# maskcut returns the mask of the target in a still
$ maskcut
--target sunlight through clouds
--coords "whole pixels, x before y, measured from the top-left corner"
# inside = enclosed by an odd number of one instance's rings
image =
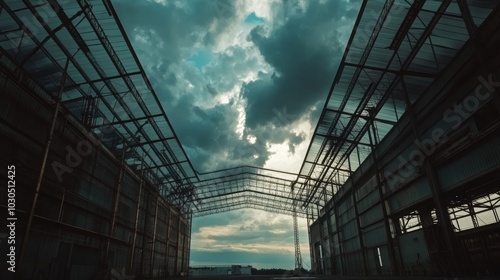
[[[297,172],[301,164],[345,46],[347,37],[354,21],[358,1],[254,0],[192,0],[188,1],[168,0],[115,0],[114,5],[138,56],[194,168],[200,173],[243,165],[272,168],[289,172]],[[247,252],[241,258],[262,265],[273,265],[259,260],[265,257],[254,255],[261,253],[270,258],[274,252],[283,262],[276,261],[275,265],[293,264],[292,217],[250,210],[220,214],[193,220],[191,253],[193,261],[227,263],[228,252]],[[306,220],[299,220],[303,258],[309,260]],[[213,258],[199,252],[210,252]]]

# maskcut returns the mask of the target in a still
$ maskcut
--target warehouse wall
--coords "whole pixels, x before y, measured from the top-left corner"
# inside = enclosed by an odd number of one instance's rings
[[[99,138],[106,135],[94,135],[78,123],[63,108],[58,117],[42,181],[24,257],[16,273],[22,280],[37,277],[56,279],[99,279],[110,275],[123,274],[150,277],[177,275],[188,270],[189,260],[190,228],[189,218],[179,213],[177,209],[162,199],[157,188],[121,162],[119,151],[111,151],[100,145]],[[48,103],[50,96],[42,91],[26,77],[8,70],[0,63],[0,161],[3,171],[9,165],[15,165],[16,223],[16,262],[20,261],[21,249],[42,163],[44,149],[54,109],[54,102]],[[0,210],[7,213],[7,188],[3,181],[0,188]],[[1,234],[0,252],[7,252],[6,235]],[[0,278],[9,280],[12,275],[3,270]],[[6,219],[1,219],[0,226],[6,229]],[[6,263],[6,254],[1,253],[0,261]]]
[[[413,105],[414,117],[414,129],[408,111],[356,171],[343,185],[321,211],[310,229],[312,250],[311,257],[316,272],[322,274],[345,275],[432,275],[436,276],[469,275],[500,275],[496,262],[500,257],[500,174],[500,88],[497,84],[500,80],[500,57],[497,47],[500,42],[500,23],[497,10],[486,27],[482,28],[472,42],[468,44]],[[427,155],[418,157],[415,153],[424,153],[422,146],[416,143],[427,140],[426,148],[431,150]],[[466,114],[452,113],[458,105],[466,109]],[[488,83],[492,79],[496,84]]]

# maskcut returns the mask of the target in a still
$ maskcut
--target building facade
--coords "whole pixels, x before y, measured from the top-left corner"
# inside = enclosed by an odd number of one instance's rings
[[[497,4],[483,5],[475,1],[467,1],[470,6],[461,6],[465,1],[435,3],[436,12],[444,6],[440,15],[432,13],[432,5],[425,10],[416,1],[400,16],[389,13],[393,22],[381,26],[379,38],[387,34],[389,39],[405,28],[413,36],[405,51],[408,56],[418,45],[419,36],[437,36],[423,38],[425,45],[432,48],[427,57],[428,69],[422,63],[418,73],[418,58],[409,64],[392,65],[384,70],[397,69],[399,86],[392,88],[394,98],[416,89],[419,95],[406,102],[405,111],[396,121],[385,137],[378,137],[375,121],[368,116],[370,142],[367,148],[370,153],[346,179],[335,181],[328,186],[334,194],[314,215],[310,227],[310,242],[313,270],[319,274],[338,275],[475,276],[500,275],[497,263],[500,258],[500,98],[500,56],[498,50],[500,43],[500,11]],[[429,86],[404,88],[403,82],[430,78]],[[413,8],[413,19],[422,20],[427,15],[424,29],[410,29]],[[456,52],[453,44],[439,45],[449,36],[455,40]],[[391,27],[399,32],[384,33],[384,28]],[[459,42],[459,33],[463,33],[464,43]],[[446,23],[446,29],[438,29],[440,23]],[[435,28],[431,33],[425,33],[428,28]],[[365,13],[367,18],[370,10],[368,6]],[[434,73],[426,78],[425,73]],[[443,59],[448,52],[449,59]]]
[[[0,259],[4,265],[8,260],[15,274],[2,268],[0,279],[10,279],[14,275],[20,279],[108,279],[119,276],[156,277],[186,274],[189,266],[191,215],[162,189],[170,184],[158,181],[161,166],[153,162],[161,159],[144,156],[140,149],[141,141],[150,136],[151,129],[138,121],[153,113],[157,118],[165,118],[164,114],[151,112],[154,105],[136,108],[146,94],[151,98],[147,80],[112,10],[105,1],[58,1],[38,5],[25,1],[1,1],[0,12],[0,162],[2,169],[9,167],[8,187],[2,182],[0,189],[0,208],[3,213],[9,212],[12,220],[1,219],[0,225],[4,229],[11,225],[6,235],[1,230],[0,248],[1,252],[11,252],[10,257],[3,253]],[[113,86],[123,84],[136,99],[121,98]],[[157,131],[168,134],[168,127],[161,127]],[[142,126],[130,135],[132,125]],[[110,32],[120,36],[107,37]]]

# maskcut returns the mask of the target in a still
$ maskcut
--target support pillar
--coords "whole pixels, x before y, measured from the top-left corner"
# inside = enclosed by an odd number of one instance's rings
[[[54,112],[52,118],[50,128],[47,137],[43,155],[42,162],[39,173],[30,210],[28,216],[26,227],[22,243],[21,244],[21,251],[19,257],[18,265],[21,270],[23,269],[24,256],[27,246],[29,240],[29,236],[36,207],[46,166],[48,157],[59,112],[61,105],[61,98],[64,91],[67,75],[67,71],[69,64],[69,58],[67,58],[62,76],[58,94],[57,98],[55,100],[55,105]]]
[[[129,267],[129,273],[130,275],[133,271],[134,262],[135,256],[135,250],[137,237],[138,227],[138,223],[140,211],[142,195],[143,181],[144,181],[143,176],[143,171],[141,171],[141,173],[139,185],[139,191],[137,199],[136,214],[135,212],[134,230],[133,239],[131,249],[131,255]]]
[[[177,237],[176,257],[175,262],[175,275],[178,275],[179,273],[178,269],[179,255],[179,248],[181,241],[180,243],[181,235],[180,231],[181,223],[181,216],[179,211],[178,215],[178,219]]]
[[[146,192],[146,211],[144,224],[143,229],[142,248],[141,252],[140,271],[140,273],[141,277],[144,273],[144,258],[145,254],[144,253],[146,250],[147,241],[146,241],[148,237],[147,232],[149,217],[148,219],[149,211],[149,204],[150,206],[149,200],[150,196],[150,192]]]
[[[171,276],[171,272],[170,270],[169,263],[170,241],[170,236],[171,218],[172,214],[171,216],[172,209],[170,207],[169,211],[167,225],[167,229],[166,248],[166,266],[168,274],[168,276]]]
[[[333,201],[333,211],[335,218],[336,223],[337,239],[339,245],[340,265],[342,271],[341,275],[345,275],[345,256],[343,251],[343,247],[341,243],[342,243],[341,234],[339,226],[339,220],[337,212],[336,205],[335,201]]]
[[[431,209],[421,209],[418,211],[420,222],[421,220],[422,227],[425,228],[429,227],[433,225],[433,222],[431,213]]]
[[[360,248],[362,255],[362,259],[363,275],[369,275],[368,270],[366,258],[366,252],[363,238],[363,234],[361,228],[361,223],[359,217],[359,213],[357,207],[357,202],[355,193],[354,188],[351,188],[353,203],[353,205],[355,213],[355,217],[357,229],[358,238],[360,243]]]
[[[328,254],[330,265],[330,269],[329,274],[333,276],[334,266],[334,254],[335,256],[333,249],[333,234],[331,221],[330,214],[331,209],[325,209],[325,217],[327,225],[327,233],[329,244],[328,250]],[[332,185],[332,195],[333,193],[333,183]],[[332,202],[333,200],[333,194],[332,196]],[[325,186],[325,190],[326,192],[326,188]],[[325,205],[327,204],[326,202]]]
[[[424,159],[422,164],[431,189],[432,197],[435,207],[439,223],[439,229],[443,237],[448,253],[448,257],[451,259],[453,274],[461,274],[462,268],[458,259],[457,248],[455,240],[455,235],[453,231],[451,220],[449,216],[447,207],[443,202],[443,198],[441,192],[441,188],[437,179],[434,166],[432,164],[432,155],[430,156],[423,154]],[[401,84],[403,88],[405,101],[410,119],[410,125],[416,141],[421,142],[419,133],[417,128],[416,117],[413,109],[413,105],[410,101],[404,78],[403,76],[401,79]]]
[[[160,197],[158,196],[156,200],[155,214],[154,219],[153,233],[151,251],[151,256],[150,271],[150,275],[153,277],[155,277],[154,272],[154,266],[155,252],[156,232],[157,226],[158,212]]]
[[[187,250],[188,254],[191,254],[191,236],[193,227],[193,212],[189,212],[189,241],[187,244]],[[188,261],[186,268],[187,270],[186,272],[188,276],[189,272],[189,262],[190,258],[189,255],[187,259]]]
[[[368,269],[366,259],[366,252],[364,243],[363,236],[361,229],[361,223],[359,219],[359,213],[357,207],[357,201],[355,193],[354,187],[351,187],[352,196],[353,202],[353,206],[355,213],[355,217],[357,229],[358,238],[360,243],[360,248],[362,255],[362,259],[363,275],[368,275]],[[357,154],[358,156],[359,166],[361,166],[361,162],[358,149],[356,145]]]
[[[424,164],[425,171],[428,178],[430,182],[433,200],[435,205],[439,228],[444,240],[451,259],[452,268],[455,275],[461,274],[462,270],[458,257],[455,236],[452,225],[451,220],[449,216],[447,207],[443,204],[443,200],[440,187],[433,169],[432,165],[426,160]]]
[[[380,200],[380,202],[383,214],[384,224],[385,231],[388,243],[388,252],[392,270],[394,275],[400,275],[400,272],[396,255],[395,248],[395,244],[392,236],[390,222],[390,217],[388,217],[386,201],[384,197],[383,185],[383,181],[381,177],[381,173],[383,172],[380,168],[378,163],[378,159],[374,148],[378,145],[377,141],[376,132],[374,121],[375,117],[370,110],[369,112],[370,125],[373,133],[370,132],[370,128],[368,128],[368,132],[371,149],[371,153],[375,170],[374,171],[377,183],[377,188]]]
[[[314,254],[314,245],[312,242],[310,226],[311,226],[310,218],[309,214],[311,211],[309,205],[306,209],[306,215],[308,234],[309,240],[310,258],[311,265],[311,269],[316,275],[316,262]]]
[[[107,239],[103,258],[104,260],[104,264],[107,269],[110,268],[109,256],[109,252],[111,244],[111,239],[114,233],[119,204],[120,199],[121,185],[123,178],[124,171],[125,167],[125,161],[124,163],[125,153],[126,147],[124,147],[122,151],[120,167],[119,175],[117,181],[115,191],[114,203],[111,220],[109,234]]]

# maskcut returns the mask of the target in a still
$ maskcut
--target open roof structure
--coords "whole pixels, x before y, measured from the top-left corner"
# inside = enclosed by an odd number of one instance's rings
[[[306,199],[302,206],[306,207],[314,203],[320,207],[311,207],[311,212],[317,215],[320,210],[344,184],[350,176],[360,175],[356,170],[366,169],[373,164],[370,154],[378,149],[385,149],[378,145],[391,129],[397,129],[395,125],[405,112],[433,82],[437,82],[441,72],[459,51],[469,38],[469,34],[474,27],[471,22],[481,24],[497,5],[495,1],[436,1],[415,0],[411,1],[363,1],[359,14],[345,52],[334,80],[297,179],[297,183],[301,186],[298,194],[302,195],[306,194]]]
[[[279,213],[292,214],[295,207],[299,216],[315,215],[355,171],[371,164],[368,156],[395,125],[408,108],[431,83],[437,82],[441,72],[469,38],[469,34],[475,27],[471,22],[479,24],[497,7],[497,1],[437,1],[431,0],[399,1],[363,1],[348,44],[324,106],[304,161],[298,174],[249,166],[245,166],[199,174],[192,165],[162,106],[162,101],[155,91],[156,82],[148,79],[110,1],[106,0],[49,1],[5,0],[0,3],[0,46],[5,51],[0,59],[14,71],[23,68],[44,91],[37,93],[51,103],[60,99],[63,107],[72,117],[78,119],[85,129],[99,137],[104,145],[131,168],[152,182],[166,199],[186,213],[200,216],[248,207]]]

